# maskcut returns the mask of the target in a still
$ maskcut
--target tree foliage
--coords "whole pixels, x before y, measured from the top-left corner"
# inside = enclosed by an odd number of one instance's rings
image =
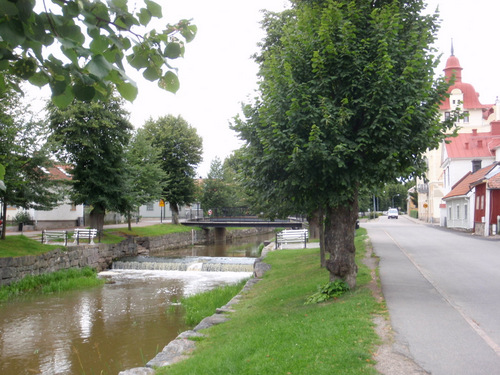
[[[249,179],[248,185],[262,196],[262,200],[269,204],[269,211],[292,212],[297,209],[308,213],[324,207],[325,219],[325,247],[330,256],[327,264],[332,280],[343,279],[352,287],[355,283],[357,268],[354,262],[354,228],[358,213],[358,195],[360,186],[368,186],[420,174],[426,169],[423,154],[427,149],[436,147],[443,138],[442,132],[452,126],[451,122],[441,124],[438,118],[438,107],[446,92],[447,84],[443,79],[435,81],[433,75],[437,63],[432,46],[438,26],[436,15],[422,15],[424,1],[401,2],[397,1],[343,0],[297,1],[288,13],[267,13],[264,24],[268,36],[262,44],[262,52],[258,55],[260,82],[258,100],[244,108],[245,119],[236,119],[234,127],[246,142],[244,168]]]
[[[124,162],[124,149],[130,139],[132,127],[127,118],[127,113],[122,107],[122,100],[115,97],[107,101],[93,102],[89,104],[75,101],[65,109],[60,109],[52,104],[48,105],[50,126],[52,133],[50,139],[54,146],[55,155],[62,161],[72,165],[72,184],[73,190],[72,199],[78,204],[92,205],[91,218],[91,226],[101,230],[104,223],[104,215],[107,210],[114,210],[123,213],[126,202],[124,196],[126,189],[127,168]]]
[[[60,107],[68,106],[75,98],[82,101],[102,100],[112,95],[114,86],[126,100],[134,100],[137,94],[137,86],[127,75],[125,62],[142,73],[143,77],[151,81],[157,81],[160,87],[175,93],[180,85],[175,69],[170,65],[172,60],[183,56],[186,42],[190,42],[198,30],[185,19],[160,31],[148,27],[154,18],[163,18],[161,6],[154,1],[144,0],[142,6],[129,10],[127,1],[121,0],[104,1],[96,0],[38,0],[0,0],[0,93],[9,85],[20,90],[16,80],[8,79],[9,75],[25,80],[36,86],[50,85],[53,102]],[[59,50],[52,45],[58,44]]]
[[[32,208],[41,210],[53,208],[62,198],[61,190],[57,189],[58,181],[48,177],[47,170],[52,164],[46,144],[46,124],[36,119],[27,108],[23,107],[19,99],[19,95],[8,89],[2,96],[0,93],[0,163],[3,167],[1,178],[4,182],[5,189],[0,189],[0,199],[2,203],[2,211],[0,217],[5,219],[8,205],[15,206],[27,209]],[[2,240],[5,238],[5,228],[6,220],[3,220]]]
[[[131,140],[126,148],[125,155],[126,181],[123,193],[124,205],[122,213],[126,215],[128,219],[129,229],[131,229],[131,217],[133,212],[137,211],[140,206],[150,202],[162,196],[165,178],[165,172],[163,171],[159,162],[159,150],[153,147],[147,139],[143,129],[139,129],[133,135]]]
[[[197,133],[195,128],[190,125],[180,116],[176,117],[171,115],[161,117],[156,120],[150,119],[145,123],[143,128],[149,141],[159,152],[159,158],[161,167],[165,174],[163,186],[162,198],[169,203],[173,214],[173,222],[178,224],[178,217],[179,207],[193,202],[196,192],[196,188],[194,180],[195,176],[195,169],[202,159],[202,139]]]
[[[210,170],[207,176],[203,181],[201,192],[200,201],[201,205],[204,210],[219,208],[240,207],[244,207],[248,205],[247,198],[244,189],[239,180],[235,168],[236,159],[233,157],[228,157],[223,164],[219,158],[215,158],[211,163]]]

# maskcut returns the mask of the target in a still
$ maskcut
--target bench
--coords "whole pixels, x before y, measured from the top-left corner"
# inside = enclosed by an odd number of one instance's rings
[[[97,235],[98,232],[97,229],[77,229],[79,228],[75,229],[73,235],[74,243],[79,244],[80,239],[88,239],[90,244],[95,244],[93,240]]]
[[[276,234],[276,248],[280,248],[282,244],[293,243],[304,243],[304,248],[306,248],[306,244],[309,238],[309,234],[307,229],[300,229],[296,230],[284,230]]]
[[[48,244],[50,240],[64,240],[64,246],[67,246],[68,238],[68,233],[67,231],[57,230],[43,230],[42,233],[42,243],[44,244]]]

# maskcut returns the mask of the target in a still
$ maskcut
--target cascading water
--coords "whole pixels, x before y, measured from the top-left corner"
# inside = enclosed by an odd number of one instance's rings
[[[153,257],[137,257],[133,258],[114,262],[112,268],[115,270],[125,269],[130,270],[151,270],[174,271],[220,272],[253,272],[255,258],[241,257],[193,257],[175,258]]]

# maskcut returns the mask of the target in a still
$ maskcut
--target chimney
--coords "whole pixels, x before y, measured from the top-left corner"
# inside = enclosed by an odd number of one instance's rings
[[[472,134],[473,136],[477,136],[477,129],[472,129]]]
[[[500,135],[500,121],[492,121],[491,124],[491,135],[496,135],[494,136]]]
[[[465,142],[464,146],[467,151],[469,148],[469,143],[467,142]]]
[[[483,141],[482,140],[478,140],[477,143],[478,148],[482,148],[483,146]]]

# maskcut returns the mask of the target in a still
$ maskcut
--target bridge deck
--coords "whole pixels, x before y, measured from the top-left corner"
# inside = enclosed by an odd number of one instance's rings
[[[183,225],[188,226],[221,228],[222,227],[266,227],[289,228],[301,228],[304,223],[297,221],[282,221],[278,220],[274,221],[268,221],[255,219],[233,218],[234,219],[224,218],[216,219],[214,218],[210,219],[204,218],[206,219],[202,219],[188,220],[180,223]]]

